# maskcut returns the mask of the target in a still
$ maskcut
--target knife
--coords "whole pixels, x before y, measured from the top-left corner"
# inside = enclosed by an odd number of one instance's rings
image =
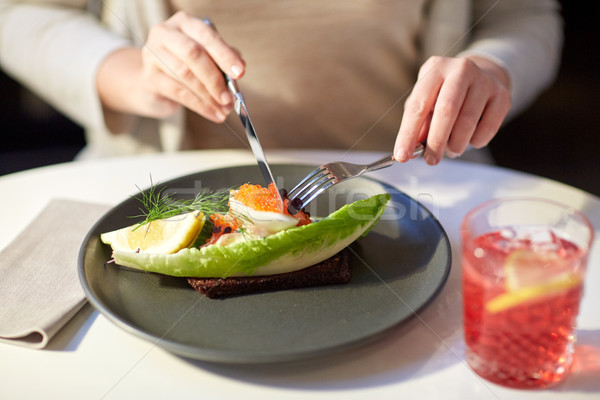
[[[281,193],[278,189],[272,174],[260,142],[250,118],[243,95],[239,89],[235,80],[222,71],[227,84],[227,87],[234,97],[234,109],[240,118],[242,124],[246,133],[251,149],[254,154],[261,172],[266,182],[267,187],[272,183],[275,188],[283,208],[283,199]],[[204,18],[202,21],[216,31],[216,27],[210,19]]]

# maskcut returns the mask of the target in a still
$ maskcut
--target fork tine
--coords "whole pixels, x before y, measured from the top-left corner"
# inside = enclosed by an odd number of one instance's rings
[[[292,199],[298,196],[299,193],[306,189],[324,173],[325,173],[326,169],[322,167],[318,167],[309,174],[301,181],[290,191],[288,193],[288,198]]]
[[[335,179],[332,178],[322,183],[318,186],[314,187],[301,198],[299,198],[301,202],[299,206],[300,209],[304,208],[304,207],[324,191],[335,184]]]
[[[303,187],[297,191],[293,198],[297,198],[302,199],[309,195],[313,190],[317,189],[321,186],[334,178],[328,171],[317,176],[311,180]]]

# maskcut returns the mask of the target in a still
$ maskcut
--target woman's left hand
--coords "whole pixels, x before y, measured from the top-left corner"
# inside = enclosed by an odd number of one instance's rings
[[[394,156],[397,161],[404,162],[408,160],[418,142],[426,142],[425,161],[432,166],[438,164],[445,153],[450,157],[456,157],[462,154],[469,144],[476,148],[481,148],[488,144],[498,131],[511,106],[509,77],[506,71],[494,62],[482,57],[451,58],[434,56],[427,60],[420,69],[417,81],[405,105],[402,121],[394,148]]]

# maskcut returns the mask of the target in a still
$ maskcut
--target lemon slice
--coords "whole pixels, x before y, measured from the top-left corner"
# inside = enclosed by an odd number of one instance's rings
[[[176,252],[191,245],[197,237],[204,225],[204,213],[197,211],[179,215],[164,219],[152,221],[141,226],[135,225],[104,233],[100,237],[103,243],[110,245],[114,251],[136,251],[148,253],[169,254]]]
[[[505,274],[506,290],[511,291],[522,288],[536,285],[546,280],[548,276],[555,275],[558,269],[566,269],[567,264],[564,259],[559,257],[557,253],[541,253],[528,250],[515,250],[507,258],[504,266]]]
[[[514,291],[507,292],[498,296],[486,303],[486,308],[489,312],[496,313],[529,301],[556,294],[574,287],[580,284],[582,280],[580,274],[569,272],[565,272],[541,284],[521,288]]]
[[[486,303],[486,309],[490,312],[498,312],[528,301],[562,292],[576,286],[581,283],[581,277],[577,272],[567,271],[555,275],[557,271],[568,269],[568,261],[553,253],[541,253],[525,250],[518,250],[510,254],[505,263],[505,283],[507,292],[500,295]]]

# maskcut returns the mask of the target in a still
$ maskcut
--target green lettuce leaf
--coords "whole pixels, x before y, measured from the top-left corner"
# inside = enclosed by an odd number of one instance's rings
[[[380,218],[391,196],[387,194],[378,194],[366,199],[347,204],[320,221],[299,227],[291,228],[261,239],[251,239],[226,246],[211,245],[199,248],[185,248],[173,254],[155,254],[115,251],[112,256],[117,264],[131,268],[173,276],[205,278],[278,274],[298,270],[318,263],[332,256],[369,231]]]

